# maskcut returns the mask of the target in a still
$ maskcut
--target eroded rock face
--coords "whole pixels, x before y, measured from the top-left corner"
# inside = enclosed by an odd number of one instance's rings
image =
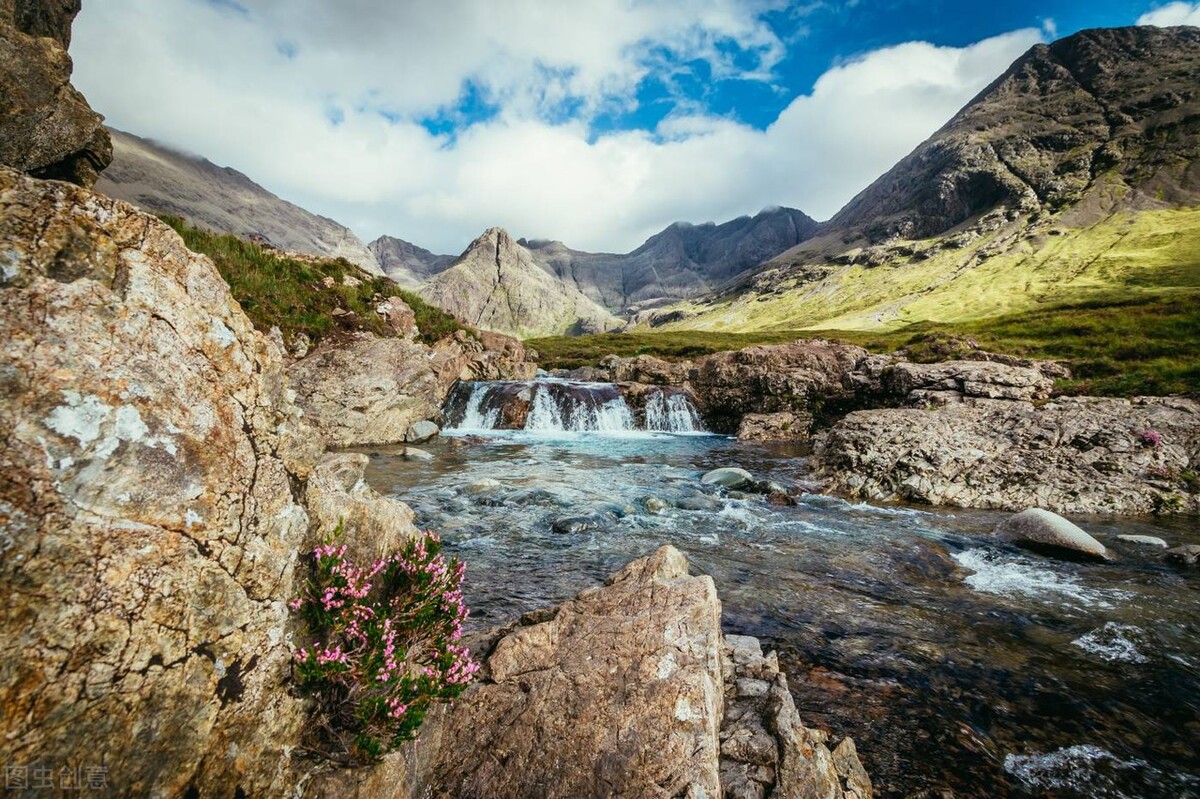
[[[282,687],[290,666],[285,629],[296,555],[308,529],[308,516],[290,484],[308,477],[321,445],[304,427],[286,389],[280,352],[250,325],[209,259],[190,253],[171,229],[126,205],[62,183],[38,181],[0,169],[0,438],[0,580],[6,600],[0,619],[7,655],[0,662],[0,760],[45,767],[107,765],[109,785],[120,795],[179,796],[192,787],[202,795],[281,794],[278,766],[295,739],[304,710]]]
[[[335,446],[400,442],[414,422],[434,418],[440,410],[442,392],[428,347],[402,337],[381,338],[371,334],[360,334],[349,338],[323,341],[309,355],[289,366],[288,374],[307,419]]]
[[[1114,399],[1100,398],[1061,398],[1039,406],[1027,402],[970,399],[938,409],[881,409],[850,413],[819,438],[814,462],[832,490],[874,501],[905,500],[933,504],[1018,510],[1033,507],[1068,513],[1143,513],[1200,510],[1200,498],[1187,492],[1177,475],[1196,468],[1200,458],[1200,404],[1190,400],[1167,398]]]
[[[69,83],[73,65],[67,52],[71,24],[79,9],[78,0],[56,0],[47,3],[30,0],[3,0],[0,4],[0,164],[41,177],[63,179],[89,187],[112,159],[112,145],[100,115],[91,110],[84,97]]]
[[[1020,366],[984,361],[954,360],[928,364],[901,362],[883,370],[882,382],[885,389],[913,406],[946,404],[959,401],[966,397],[1031,401],[1049,397],[1054,381],[1035,366]]]
[[[663,547],[651,556],[632,562],[605,583],[552,610],[528,615],[522,623],[472,647],[483,654],[483,679],[463,696],[453,711],[435,713],[424,725],[420,739],[369,771],[320,775],[310,785],[309,796],[393,799],[416,797],[676,797],[687,796],[870,797],[870,784],[850,744],[839,746],[840,759],[826,748],[827,735],[802,725],[774,654],[764,656],[756,639],[720,634],[720,607],[711,578],[689,576],[686,558],[672,547]],[[859,789],[855,795],[842,789],[850,779]]]
[[[813,421],[811,414],[794,412],[780,412],[764,414],[747,414],[741,418],[737,433],[737,439],[745,441],[803,441],[808,439]]]

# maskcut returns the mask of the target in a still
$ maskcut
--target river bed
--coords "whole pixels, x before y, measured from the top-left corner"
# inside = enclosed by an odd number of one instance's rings
[[[421,446],[435,456],[429,461],[405,461],[396,447],[371,449],[370,485],[413,506],[419,526],[439,531],[449,550],[467,562],[466,592],[474,630],[505,623],[523,612],[561,602],[666,542],[685,550],[696,572],[712,574],[723,603],[726,632],[756,635],[779,652],[805,723],[854,737],[881,796],[907,796],[922,790],[950,789],[959,797],[1200,797],[1200,578],[1163,562],[1161,550],[1115,541],[1122,532],[1157,535],[1175,544],[1200,543],[1194,519],[1077,519],[1119,556],[1112,564],[1085,564],[1046,558],[994,542],[988,534],[1005,513],[856,504],[807,492],[804,452],[786,447],[748,444],[720,436],[622,430],[599,432],[460,430]],[[772,506],[763,496],[728,494],[699,483],[706,470],[734,464],[795,491],[796,506]]]

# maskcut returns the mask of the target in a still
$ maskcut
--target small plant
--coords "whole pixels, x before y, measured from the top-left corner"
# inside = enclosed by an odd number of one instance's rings
[[[333,539],[312,551],[312,574],[303,591],[289,606],[306,622],[312,640],[293,651],[294,669],[300,691],[316,700],[310,749],[347,766],[370,762],[414,736],[432,703],[458,696],[479,669],[459,641],[468,612],[461,593],[464,565],[456,559],[445,560],[438,537],[430,533],[409,542],[398,552],[362,567],[346,559],[346,546],[336,544],[340,526]]]
[[[1142,443],[1147,446],[1157,447],[1161,445],[1163,440],[1161,434],[1152,429],[1146,429],[1137,434]]]

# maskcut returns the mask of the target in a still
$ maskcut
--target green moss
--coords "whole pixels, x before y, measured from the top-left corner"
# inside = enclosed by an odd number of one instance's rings
[[[388,297],[399,297],[413,310],[422,341],[431,344],[462,329],[477,335],[449,314],[385,277],[374,276],[343,259],[299,260],[245,240],[192,227],[179,217],[163,216],[162,220],[178,232],[189,249],[210,257],[230,287],[233,295],[257,329],[266,333],[273,326],[279,327],[288,342],[301,333],[315,342],[340,328],[364,330],[383,335],[388,331],[384,321],[374,309]]]

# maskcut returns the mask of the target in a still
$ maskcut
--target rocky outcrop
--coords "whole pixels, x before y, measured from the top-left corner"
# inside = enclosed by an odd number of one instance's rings
[[[307,419],[335,446],[400,442],[414,422],[434,418],[439,412],[442,393],[427,346],[402,338],[382,338],[366,333],[348,338],[324,340],[314,351],[288,368],[288,376]]]
[[[574,333],[603,332],[620,326],[620,322],[605,309],[573,288],[565,285],[535,263],[527,250],[515,242],[502,228],[490,228],[472,243],[453,265],[431,279],[419,290],[422,296],[465,322],[482,329],[505,333],[520,337]]]
[[[149,212],[181,217],[191,225],[252,240],[284,251],[324,258],[342,258],[374,275],[384,274],[371,251],[352,231],[335,221],[312,213],[271,193],[240,172],[121,131],[112,130],[113,154],[112,163],[97,184],[97,189],[110,196],[130,202]]]
[[[904,500],[931,504],[1020,510],[1031,507],[1070,513],[1140,513],[1200,510],[1200,498],[1190,492],[1180,475],[1195,471],[1200,461],[1200,403],[1186,399],[1144,398],[1131,400],[1098,398],[1060,398],[1041,405],[1019,401],[969,399],[937,409],[881,409],[852,412],[819,438],[814,462],[831,490],[874,501]]]
[[[371,242],[368,247],[385,274],[401,285],[417,290],[426,280],[443,271],[457,260],[454,255],[438,255],[401,239],[385,235]]]
[[[0,164],[41,177],[66,180],[90,187],[112,159],[111,144],[100,115],[92,110],[83,96],[69,83],[73,64],[67,52],[72,21],[79,10],[79,0],[39,2],[32,0],[1,0],[0,5]]]
[[[308,516],[295,491],[311,471],[321,447],[288,397],[280,353],[252,328],[209,259],[190,253],[172,230],[126,205],[63,183],[41,182],[0,170],[0,418],[0,579],[6,599],[0,629],[8,654],[0,663],[0,759],[30,767],[105,766],[113,792],[122,795],[228,795],[237,787],[248,795],[281,794],[280,769],[303,718],[303,707],[282,688],[290,669],[285,629],[296,555],[307,534]]]
[[[306,426],[287,386],[280,349],[253,328],[209,259],[189,252],[171,228],[121,202],[61,183],[38,181],[0,169],[0,391],[0,581],[6,601],[0,623],[7,656],[0,661],[0,760],[30,769],[99,769],[112,796],[278,796],[291,794],[303,771],[289,767],[308,711],[288,690],[291,677],[287,602],[294,594],[298,553],[337,532],[358,556],[378,555],[414,534],[411,510],[365,486],[365,455],[321,456],[324,442]]]
[[[1054,381],[1035,366],[1018,366],[992,362],[951,360],[935,363],[896,363],[881,372],[884,389],[910,406],[939,405],[960,401],[966,397],[1031,401],[1049,397]]]
[[[409,337],[381,337],[368,333],[330,338],[321,342],[310,354],[288,366],[288,376],[307,419],[333,447],[403,442],[415,423],[440,418],[442,406],[453,385],[460,380],[531,379],[537,368],[519,341],[499,334],[484,333],[477,337],[461,330],[430,347]]]
[[[719,604],[711,578],[689,576],[686,558],[674,548],[664,547],[649,557],[632,562],[604,584],[552,610],[527,615],[522,623],[475,647],[484,662],[481,681],[466,692],[452,713],[436,714],[422,730],[422,738],[371,771],[321,775],[310,783],[309,797],[357,796],[384,799],[416,797],[701,797],[870,797],[870,784],[850,743],[829,752],[827,734],[803,726],[773,654],[764,656],[755,638],[721,635]]]

